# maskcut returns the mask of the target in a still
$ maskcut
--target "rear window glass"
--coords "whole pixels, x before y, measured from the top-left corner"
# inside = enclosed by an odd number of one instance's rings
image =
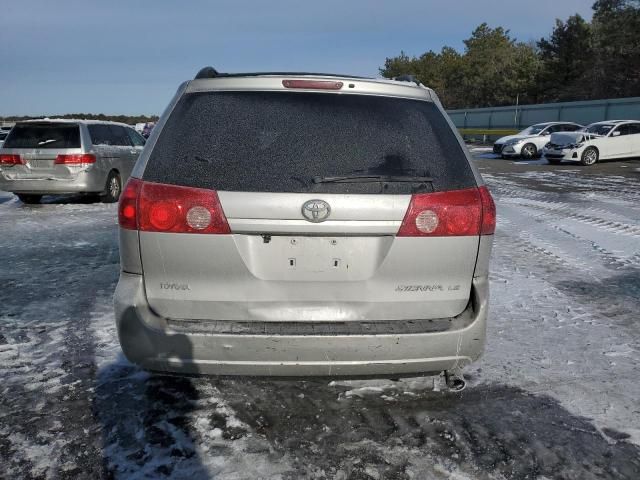
[[[79,126],[76,124],[34,124],[16,124],[9,134],[3,146],[5,148],[23,148],[46,149],[81,148]]]
[[[448,190],[475,186],[475,180],[464,153],[443,116],[432,102],[405,99],[347,94],[263,92],[188,93],[178,103],[163,129],[143,174],[145,180],[225,191],[352,193],[409,193],[417,191]],[[376,182],[319,183],[319,178],[351,175],[366,175],[430,177],[433,182]]]

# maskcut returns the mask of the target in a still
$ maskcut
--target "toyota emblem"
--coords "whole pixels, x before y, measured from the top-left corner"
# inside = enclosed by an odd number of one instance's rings
[[[319,223],[324,221],[330,216],[331,209],[328,203],[322,200],[317,199],[313,199],[306,202],[302,205],[301,211],[304,218],[310,222],[315,223]]]

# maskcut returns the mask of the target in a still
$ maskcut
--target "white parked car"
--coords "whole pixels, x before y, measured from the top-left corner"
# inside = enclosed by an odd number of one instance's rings
[[[499,139],[494,143],[493,152],[500,155],[504,158],[515,157],[521,157],[527,159],[533,158],[539,156],[544,146],[548,143],[550,135],[557,132],[572,132],[583,128],[583,126],[572,122],[548,122],[533,125],[515,135],[506,136]]]
[[[555,133],[551,135],[549,143],[545,146],[543,153],[550,164],[557,164],[566,161],[578,162],[584,165],[592,165],[603,159],[610,159],[634,157],[640,157],[640,121],[632,120],[612,120],[594,123],[589,125],[582,130],[575,132]]]

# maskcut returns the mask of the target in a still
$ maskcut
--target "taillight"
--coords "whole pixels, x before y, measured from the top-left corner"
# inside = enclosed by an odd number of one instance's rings
[[[480,190],[476,188],[469,189],[413,195],[407,212],[397,235],[402,236],[428,236],[432,237],[451,236],[475,236],[480,234],[482,219],[482,203]]]
[[[0,165],[20,165],[25,164],[25,163],[21,156],[17,154],[1,154],[0,157]]]
[[[343,86],[343,82],[337,81],[313,80],[283,80],[282,83],[285,88],[304,89],[336,90],[340,90]]]
[[[118,215],[119,225],[123,228],[134,230],[138,230],[138,198],[141,188],[143,182],[137,178],[130,177],[123,192],[122,193],[119,200],[118,211]]]
[[[481,235],[490,235],[494,234],[496,226],[496,221],[497,217],[495,204],[491,194],[486,186],[479,187],[479,189],[482,206],[482,218]]]
[[[153,232],[220,234],[230,233],[230,229],[219,200],[217,193],[213,190],[177,186],[164,184],[145,182],[131,178],[120,197],[119,212],[119,224],[124,228]]]
[[[96,156],[92,154],[58,154],[54,163],[56,164],[73,165],[77,165],[92,164],[96,162]]]

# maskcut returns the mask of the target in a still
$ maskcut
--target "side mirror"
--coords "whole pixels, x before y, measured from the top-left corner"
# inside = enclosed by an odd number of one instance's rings
[[[617,130],[613,132],[612,132],[611,136],[614,137],[622,135],[620,134],[622,133],[618,130]]]
[[[544,131],[540,134],[543,136],[548,136],[552,133],[549,131]]]

